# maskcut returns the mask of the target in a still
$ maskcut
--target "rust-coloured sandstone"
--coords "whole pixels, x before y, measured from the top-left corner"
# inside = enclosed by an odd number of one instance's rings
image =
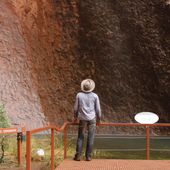
[[[169,1],[163,0],[128,0],[124,1],[116,0],[86,0],[84,1],[74,0],[0,0],[0,100],[5,106],[6,111],[13,124],[19,124],[31,129],[36,127],[40,127],[47,123],[56,124],[61,124],[66,120],[72,118],[74,101],[76,93],[80,90],[80,83],[85,78],[92,78],[96,83],[96,87],[95,92],[97,92],[101,100],[103,115],[103,120],[111,122],[134,122],[134,115],[139,112],[144,111],[151,111],[157,113],[160,118],[160,122],[170,122],[170,17],[170,5]]]

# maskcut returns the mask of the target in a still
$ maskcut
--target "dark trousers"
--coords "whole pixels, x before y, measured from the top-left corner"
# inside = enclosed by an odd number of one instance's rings
[[[91,157],[92,150],[93,146],[95,133],[96,127],[96,119],[95,119],[88,121],[82,120],[81,119],[79,123],[78,136],[76,150],[76,155],[74,156],[81,156],[82,152],[84,139],[86,128],[87,126],[87,133],[88,131],[87,138],[86,152],[85,154],[86,158]]]

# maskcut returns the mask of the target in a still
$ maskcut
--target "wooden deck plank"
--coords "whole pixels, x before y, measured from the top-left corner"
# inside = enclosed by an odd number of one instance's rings
[[[95,159],[91,161],[83,161],[65,160],[55,169],[58,170],[170,170],[170,160],[120,160],[102,159]]]

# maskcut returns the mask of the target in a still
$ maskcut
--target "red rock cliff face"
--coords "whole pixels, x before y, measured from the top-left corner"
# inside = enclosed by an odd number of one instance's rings
[[[170,120],[169,113],[170,83],[170,61],[169,57],[170,53],[170,18],[169,20],[170,8],[169,1],[158,0],[158,1],[151,0],[147,1],[144,0],[140,1],[137,0],[133,1],[129,0],[123,1],[114,1],[108,0],[104,1],[91,0],[81,1],[80,6],[80,29],[79,37],[82,55],[80,62],[83,66],[86,61],[86,70],[90,65],[95,67],[95,71],[93,75],[98,84],[98,88],[106,111],[104,112],[105,116],[111,120],[121,122],[129,122],[134,121],[134,116],[137,112],[146,111],[151,111],[157,113],[160,118],[160,122],[169,122]],[[84,54],[86,57],[83,58]]]
[[[78,23],[78,14],[76,5],[76,1],[71,3],[67,3],[63,1],[57,1],[55,2],[51,0],[46,1],[33,0],[27,1],[19,0],[15,1],[2,0],[0,3],[0,9],[1,34],[0,32],[1,50],[0,59],[1,83],[0,87],[1,93],[1,100],[5,105],[7,112],[12,120],[13,123],[26,124],[27,127],[37,127],[42,126],[45,122],[56,123],[61,123],[68,117],[70,117],[74,95],[75,83],[77,66],[73,63],[76,59],[75,51],[77,44],[76,40]]]
[[[65,0],[0,0],[0,71],[1,75],[0,94],[1,101],[5,104],[7,112],[13,123],[17,123],[25,125],[30,128],[39,127],[48,122],[55,124],[61,124],[68,118],[72,117],[74,99],[82,79],[89,77],[94,79],[96,83],[96,90],[101,100],[103,113],[105,121],[122,122],[132,122],[135,113],[142,111],[152,111],[159,114],[161,122],[169,122],[169,118],[170,70],[169,66],[170,40],[170,19],[169,21],[170,7],[167,1],[160,0],[156,1],[152,0],[148,1],[128,0],[124,1],[100,0],[89,0],[83,1],[73,0],[69,1]]]

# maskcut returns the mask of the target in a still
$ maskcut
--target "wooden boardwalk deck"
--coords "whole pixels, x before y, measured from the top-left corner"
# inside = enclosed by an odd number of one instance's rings
[[[170,160],[120,160],[102,159],[95,159],[91,161],[83,161],[65,160],[55,169],[58,170],[170,170]]]

